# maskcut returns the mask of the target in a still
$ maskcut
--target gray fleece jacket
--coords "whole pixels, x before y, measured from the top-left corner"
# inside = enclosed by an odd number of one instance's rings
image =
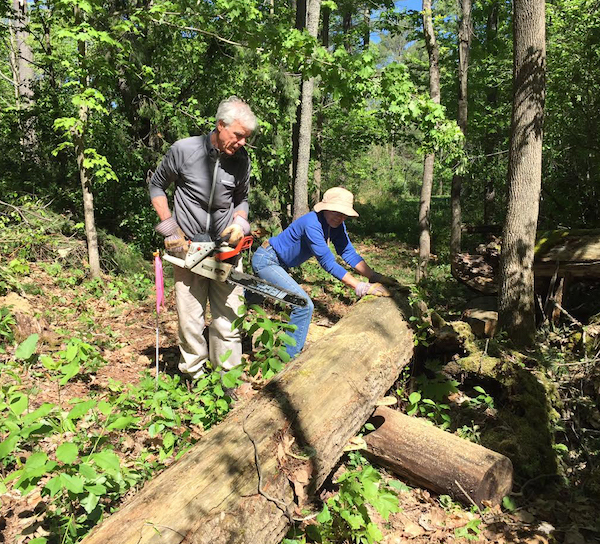
[[[221,154],[210,143],[210,134],[182,139],[174,143],[168,151],[149,183],[150,198],[165,196],[169,185],[174,184],[173,216],[186,235],[191,239],[198,233],[204,233],[206,229],[208,205],[216,160],[220,157],[211,211],[211,235],[220,234],[232,221],[233,214],[237,211],[244,211],[248,214],[248,196],[250,172],[250,160],[245,149],[241,148],[232,156]]]

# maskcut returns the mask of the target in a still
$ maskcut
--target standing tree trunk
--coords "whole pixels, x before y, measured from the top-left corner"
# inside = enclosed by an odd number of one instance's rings
[[[315,78],[302,79],[299,112],[297,119],[297,153],[294,160],[294,196],[293,219],[297,219],[309,211],[308,202],[308,179],[312,134],[313,99]],[[321,0],[310,0],[306,14],[306,29],[311,36],[317,37]],[[298,7],[299,11],[301,4],[299,1]]]
[[[9,28],[11,40],[10,55],[10,61],[14,84],[17,109],[24,110],[30,107],[33,99],[32,83],[34,79],[33,64],[33,52],[28,42],[30,35],[28,31],[29,20],[26,0],[13,0],[12,7],[16,18],[9,21]],[[35,130],[31,119],[21,117],[21,126],[22,134],[21,143],[23,147],[23,151],[27,148],[31,148],[36,141]],[[23,161],[30,160],[23,154]]]
[[[79,117],[80,123],[79,127],[74,129],[74,142],[80,179],[82,190],[82,196],[84,212],[84,219],[88,250],[88,257],[90,269],[90,273],[93,278],[100,278],[101,274],[97,233],[95,225],[93,194],[91,188],[92,181],[89,170],[86,166],[85,161],[85,151],[86,147],[85,138],[85,132],[88,121],[88,115],[89,113],[87,105],[83,104],[79,106]],[[82,73],[81,80],[82,88],[87,88],[88,84],[88,79],[85,73],[86,44],[84,40],[78,40],[78,50],[80,66]],[[81,16],[79,7],[75,7],[75,16],[76,24],[80,24]]]
[[[427,266],[430,255],[431,242],[430,237],[430,210],[434,171],[435,153],[429,153],[424,158],[423,179],[420,198],[419,219],[419,260],[416,273],[416,281],[418,282],[427,276]],[[438,104],[440,103],[440,82],[439,59],[439,50],[434,32],[432,15],[431,0],[423,0],[423,21],[425,38],[429,59],[430,94],[431,100]]]
[[[485,183],[484,193],[483,224],[488,225],[493,222],[494,212],[494,205],[496,193],[494,183],[493,166],[491,163],[489,169]],[[489,8],[489,12],[486,25],[486,39],[485,43],[486,53],[489,55],[493,54],[493,49],[494,43],[498,36],[499,5],[497,1],[494,1]],[[484,154],[489,157],[489,161],[497,161],[496,157],[492,157],[496,150],[499,138],[497,132],[491,131],[484,137]],[[498,87],[494,85],[490,85],[486,93],[486,98],[490,111],[495,111],[498,104]]]
[[[469,56],[471,37],[471,0],[459,0],[461,11],[458,36],[459,44],[458,50],[459,54],[458,73],[458,114],[457,123],[466,138],[468,115],[468,78]],[[461,194],[463,178],[461,174],[454,174],[452,182],[451,195],[451,225],[450,254],[452,266],[454,265],[455,259],[461,250],[461,228],[462,224],[461,199]]]
[[[515,0],[513,17],[514,39],[513,99],[508,174],[508,209],[504,228],[502,250],[500,259],[499,324],[517,346],[525,346],[533,343],[535,331],[534,284],[533,266],[535,237],[537,225],[541,187],[542,149],[546,54],[545,47],[545,0]]]
[[[27,4],[26,0],[13,0],[13,8],[15,15],[15,19],[10,21],[10,28],[13,45],[11,53],[11,61],[16,98],[21,108],[26,107],[33,97],[33,91],[31,85],[33,78],[33,72],[32,68],[33,54],[28,42],[29,34],[26,29],[28,24]]]

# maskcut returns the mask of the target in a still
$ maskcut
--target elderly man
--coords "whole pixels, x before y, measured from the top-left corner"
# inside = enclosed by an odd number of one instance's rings
[[[191,239],[198,233],[207,233],[212,236],[229,236],[229,245],[234,245],[251,230],[248,220],[248,196],[250,172],[250,161],[244,146],[258,123],[248,104],[233,95],[220,103],[216,115],[216,127],[210,134],[182,139],[174,143],[165,156],[149,183],[151,202],[161,220],[155,230],[164,237],[167,251],[177,256],[184,255]],[[243,293],[241,288],[204,278],[176,265],[174,271],[176,304],[179,320],[180,370],[194,378],[202,376],[207,359],[215,367],[220,365],[227,370],[241,363],[241,338],[238,330],[232,330],[232,323],[236,317]],[[210,304],[212,320],[209,330],[208,347],[204,334],[207,300]],[[172,213],[165,192],[169,184],[174,184],[174,200]]]

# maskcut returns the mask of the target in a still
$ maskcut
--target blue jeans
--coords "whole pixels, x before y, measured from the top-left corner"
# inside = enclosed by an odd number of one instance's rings
[[[286,351],[291,357],[295,357],[302,349],[305,343],[314,308],[314,305],[306,293],[300,286],[287,272],[280,262],[275,250],[270,246],[266,248],[260,247],[255,253],[252,259],[252,266],[253,270],[259,277],[280,287],[293,292],[306,299],[307,303],[305,307],[294,307],[290,314],[290,324],[297,326],[296,330],[288,334],[296,340],[296,346],[286,346]]]

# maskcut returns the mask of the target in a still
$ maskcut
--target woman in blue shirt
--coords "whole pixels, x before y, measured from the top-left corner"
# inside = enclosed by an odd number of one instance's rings
[[[349,239],[344,222],[349,217],[357,217],[358,213],[353,208],[353,194],[340,186],[325,191],[321,202],[314,206],[314,210],[299,218],[280,234],[267,240],[255,253],[252,262],[253,271],[261,278],[300,295],[308,301],[306,307],[294,307],[290,315],[290,323],[297,327],[291,335],[296,341],[296,346],[287,346],[287,352],[292,357],[296,356],[302,349],[305,343],[314,307],[308,295],[288,273],[288,269],[300,265],[314,255],[323,269],[353,289],[359,297],[369,294],[380,296],[390,296],[389,292],[381,283],[392,284],[396,281],[372,270],[355,250]],[[363,282],[358,280],[337,263],[329,247],[329,240],[333,243],[336,251],[345,262],[369,281]]]

